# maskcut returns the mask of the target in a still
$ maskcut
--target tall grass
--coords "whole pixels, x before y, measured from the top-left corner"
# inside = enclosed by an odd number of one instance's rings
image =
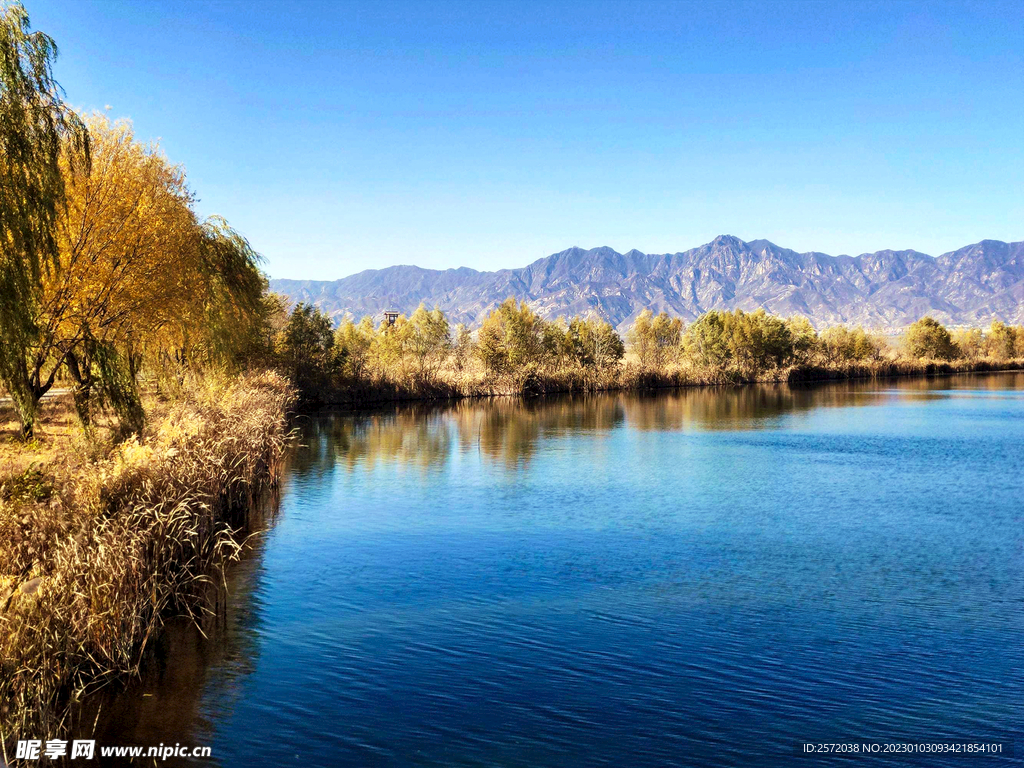
[[[322,405],[352,407],[397,401],[438,401],[491,396],[529,396],[558,393],[581,393],[614,390],[643,390],[680,387],[735,385],[761,383],[792,383],[914,376],[931,376],[958,373],[1024,369],[1024,359],[963,359],[951,361],[892,358],[865,361],[805,362],[750,371],[727,366],[700,365],[689,361],[675,362],[655,367],[642,365],[628,358],[617,366],[602,370],[568,366],[562,367],[528,365],[517,371],[498,374],[489,373],[482,365],[442,366],[428,374],[393,369],[357,377],[341,377],[316,395]]]
[[[288,382],[277,374],[263,372],[228,381],[190,382],[178,400],[138,438],[122,443],[98,461],[68,452],[50,470],[49,487],[21,492],[22,485],[8,480],[0,500],[0,678],[0,726],[5,747],[15,739],[56,733],[62,726],[71,703],[116,676],[136,672],[148,645],[170,614],[198,615],[211,609],[204,601],[211,580],[218,579],[221,567],[238,556],[261,497],[276,483],[287,436],[286,414],[294,395]]]

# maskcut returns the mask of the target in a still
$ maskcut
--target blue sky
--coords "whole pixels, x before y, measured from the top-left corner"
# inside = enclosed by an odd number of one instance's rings
[[[725,233],[835,254],[911,247],[934,255],[982,239],[1024,240],[1024,6],[1019,2],[937,3],[608,3],[604,2],[316,3],[89,2],[25,0],[34,27],[54,36],[62,52],[56,71],[72,105],[132,118],[139,138],[160,140],[169,158],[186,166],[202,214],[224,214],[265,256],[272,277],[328,279],[392,264],[489,269],[519,266],[572,245],[663,252],[685,250]]]

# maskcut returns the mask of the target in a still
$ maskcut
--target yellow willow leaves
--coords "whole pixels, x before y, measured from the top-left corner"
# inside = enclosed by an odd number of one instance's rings
[[[160,341],[160,336],[180,336],[183,319],[191,316],[190,306],[204,282],[200,247],[200,228],[191,207],[192,201],[182,168],[171,165],[157,148],[136,143],[130,123],[95,116],[87,120],[92,144],[92,164],[88,172],[65,163],[67,205],[58,229],[59,267],[44,279],[40,323],[45,341],[55,350],[70,348],[87,336],[101,342],[143,344]]]

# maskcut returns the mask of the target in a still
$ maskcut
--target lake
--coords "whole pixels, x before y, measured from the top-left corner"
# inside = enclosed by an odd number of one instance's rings
[[[267,534],[230,574],[228,610],[206,640],[182,623],[171,625],[143,679],[105,705],[100,743],[192,743],[212,746],[216,765],[544,766],[811,765],[835,762],[795,755],[802,742],[1013,738],[1024,730],[1024,374],[1002,374],[796,388],[769,386],[540,399],[469,401],[445,407],[408,406],[303,419]],[[850,759],[850,764],[906,764],[883,756]],[[962,765],[962,758],[930,758],[927,765]]]

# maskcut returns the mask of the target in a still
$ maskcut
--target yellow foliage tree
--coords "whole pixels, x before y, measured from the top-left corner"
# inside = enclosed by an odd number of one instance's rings
[[[156,146],[139,144],[128,121],[110,122],[105,116],[94,116],[87,121],[92,147],[92,164],[87,168],[64,161],[67,204],[57,226],[58,264],[44,279],[35,323],[41,332],[26,354],[33,393],[38,398],[49,389],[64,366],[76,383],[76,407],[87,426],[94,396],[99,395],[113,405],[129,428],[138,429],[142,417],[135,380],[144,351],[174,352],[180,359],[215,346],[217,337],[258,314],[264,281],[255,265],[257,257],[248,244],[221,221],[197,222],[183,169],[170,164]]]
[[[651,310],[645,310],[637,316],[627,334],[627,340],[641,367],[646,368],[660,368],[677,357],[681,347],[683,326],[680,318],[673,318],[664,312],[654,315]]]

